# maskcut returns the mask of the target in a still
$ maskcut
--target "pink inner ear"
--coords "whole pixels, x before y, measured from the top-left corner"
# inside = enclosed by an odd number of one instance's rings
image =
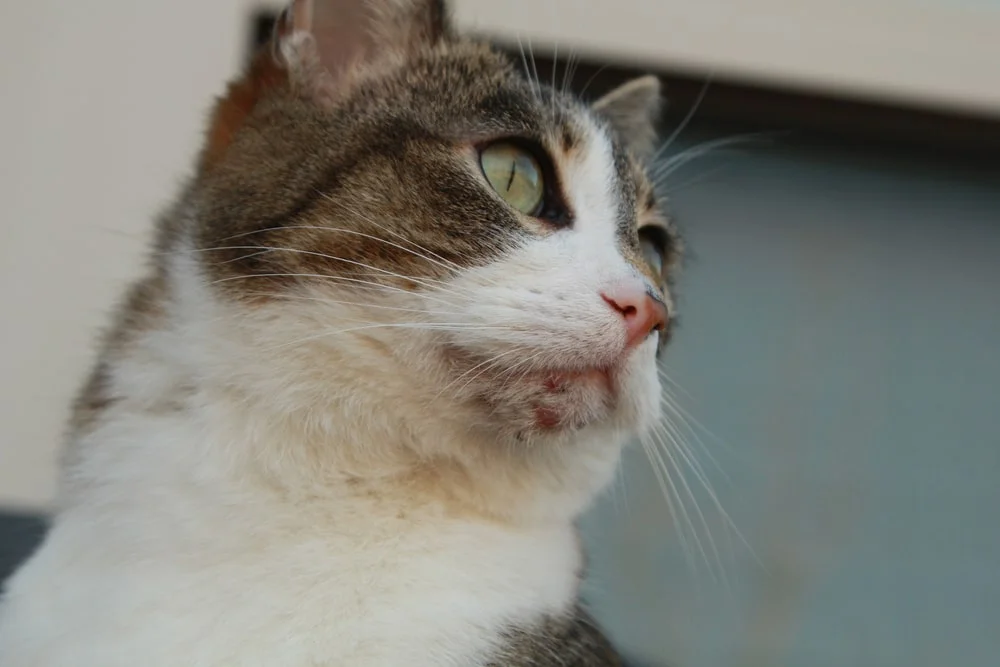
[[[390,52],[402,54],[433,45],[446,36],[449,30],[444,3],[440,0],[295,0],[288,13],[293,31],[308,32],[313,36],[319,61],[335,79],[358,64],[373,61]]]
[[[294,85],[299,65],[306,65],[299,71],[304,77],[318,79],[307,83],[316,85],[318,98],[335,97],[355,67],[392,51],[400,52],[432,45],[442,38],[448,30],[441,0],[293,0],[278,23],[271,47],[260,52],[244,76],[230,84],[227,94],[219,101],[213,113],[201,159],[201,168],[209,168],[221,159],[236,134],[262,98],[275,90]],[[315,48],[306,57],[311,63],[285,62],[286,57],[296,58],[297,48],[275,48],[284,42],[304,33],[312,35]],[[325,73],[317,72],[313,58],[317,58]]]
[[[291,5],[286,10],[287,14],[286,18],[291,21],[294,30],[311,31],[312,26],[313,0],[293,0]]]
[[[303,12],[310,21],[308,28],[314,39],[321,64],[334,76],[371,55],[375,22],[374,10],[366,0],[299,0],[296,4],[311,5],[311,9]]]

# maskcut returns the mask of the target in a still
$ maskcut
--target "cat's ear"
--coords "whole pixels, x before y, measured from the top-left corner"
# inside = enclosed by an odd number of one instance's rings
[[[444,0],[292,0],[277,20],[271,42],[258,53],[243,76],[230,84],[226,94],[217,104],[210,121],[207,139],[201,158],[203,169],[217,162],[260,100],[275,90],[288,90],[323,103],[333,102],[348,91],[356,79],[378,64],[397,62],[416,52],[430,47],[447,38],[451,30]]]
[[[293,70],[319,65],[327,79],[324,85],[343,85],[355,70],[369,64],[401,57],[431,46],[445,38],[450,29],[444,0],[293,0],[277,23],[273,44],[278,60]]]
[[[593,104],[594,111],[607,121],[623,142],[637,155],[645,159],[653,155],[657,138],[656,126],[658,121],[662,102],[660,80],[654,76],[645,76],[627,82],[608,93]]]

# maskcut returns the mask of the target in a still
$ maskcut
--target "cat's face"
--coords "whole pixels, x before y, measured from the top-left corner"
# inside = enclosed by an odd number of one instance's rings
[[[588,428],[627,434],[645,428],[657,417],[660,399],[655,357],[668,336],[673,314],[668,282],[677,252],[677,242],[647,179],[642,160],[651,142],[659,88],[651,78],[631,83],[592,106],[525,78],[501,53],[452,35],[438,1],[317,0],[296,2],[283,19],[274,43],[217,107],[195,189],[199,208],[196,244],[204,273],[217,298],[247,312],[261,359],[272,359],[276,386],[307,385],[314,394],[344,395],[345,367],[360,385],[385,383],[387,393],[430,415],[453,417],[479,432],[509,443],[567,441]]]

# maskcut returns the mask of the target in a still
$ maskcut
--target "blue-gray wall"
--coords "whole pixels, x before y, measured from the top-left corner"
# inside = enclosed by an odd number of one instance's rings
[[[725,568],[707,567],[687,529],[696,567],[689,566],[655,474],[638,446],[626,456],[624,479],[603,499],[584,525],[592,555],[589,596],[596,611],[623,646],[650,665],[757,667],[931,666],[994,667],[1000,664],[1000,278],[1000,155],[992,169],[960,168],[931,156],[887,158],[857,150],[783,146],[779,144],[694,162],[670,178],[674,210],[693,253],[680,283],[682,326],[664,362],[669,373],[687,392],[675,391],[680,403],[713,434],[694,428],[729,478],[700,456],[724,506],[760,562],[723,523],[705,493],[697,494]],[[711,557],[706,534],[695,513],[691,520]]]

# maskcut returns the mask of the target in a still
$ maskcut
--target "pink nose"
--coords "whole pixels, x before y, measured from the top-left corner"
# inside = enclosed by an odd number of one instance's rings
[[[665,328],[668,320],[668,312],[663,302],[649,294],[641,283],[626,286],[618,286],[601,294],[604,300],[623,317],[626,331],[626,349],[630,349],[641,343],[655,330],[660,331]]]

